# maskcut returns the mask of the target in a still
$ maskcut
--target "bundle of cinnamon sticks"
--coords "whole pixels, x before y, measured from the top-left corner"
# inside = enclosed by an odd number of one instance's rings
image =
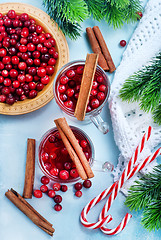
[[[59,118],[55,120],[54,121],[61,136],[63,142],[72,160],[76,166],[76,168],[80,177],[84,180],[88,178],[90,178],[94,177],[94,175],[91,168],[89,163],[84,154],[73,132],[69,126],[65,118]]]
[[[98,62],[98,63],[105,71],[109,71],[111,73],[115,71],[116,69],[116,68],[113,61],[110,53],[107,46],[102,34],[98,26],[94,26],[93,28],[90,27],[86,28],[86,32],[90,42],[93,52],[99,55]]]

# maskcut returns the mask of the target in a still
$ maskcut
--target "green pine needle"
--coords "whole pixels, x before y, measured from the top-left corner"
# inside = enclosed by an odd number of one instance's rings
[[[160,124],[161,124],[161,118],[160,120],[161,112],[161,106],[160,108],[161,100],[161,80],[160,82],[161,76],[161,53],[160,53],[154,58],[153,58],[149,65],[144,67],[139,71],[135,73],[126,80],[120,90],[119,95],[122,100],[130,102],[131,101],[140,101],[140,108],[146,112],[147,112],[151,111],[154,115],[153,114],[154,121]]]
[[[126,198],[125,205],[129,207],[131,211],[132,210],[136,210],[135,211],[139,210],[144,209],[143,213],[143,217],[141,222],[145,228],[151,231],[157,229],[161,228],[161,200],[160,202],[161,196],[161,165],[157,165],[159,166],[155,167],[153,173],[152,173],[147,174],[141,178],[140,180],[135,182],[136,184],[132,186],[131,187],[128,194],[128,197]]]

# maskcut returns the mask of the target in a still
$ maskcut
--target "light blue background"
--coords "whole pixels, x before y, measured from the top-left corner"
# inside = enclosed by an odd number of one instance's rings
[[[37,142],[46,131],[54,126],[54,119],[63,116],[54,99],[42,108],[34,112],[25,115],[17,116],[0,116],[0,239],[3,240],[46,240],[52,238],[36,226],[13,205],[4,195],[6,191],[12,187],[21,194],[23,193],[26,153],[26,148],[27,138],[35,138]],[[79,199],[74,196],[74,192],[71,186],[68,192],[60,194],[64,197],[62,202],[63,210],[57,213],[53,208],[54,204],[53,200],[45,195],[40,199],[33,198],[28,202],[48,220],[53,223],[55,230],[53,239],[60,240],[101,240],[106,239],[133,240],[137,239],[152,240],[156,240],[161,238],[161,231],[148,233],[140,224],[141,216],[142,212],[132,213],[133,217],[125,229],[118,236],[106,236],[99,230],[89,230],[83,227],[79,220],[80,214],[83,208],[90,200],[112,184],[113,180],[111,173],[95,172],[95,176],[92,181],[93,185],[91,189],[83,190],[83,196]],[[87,54],[92,52],[90,47],[86,38],[85,27],[97,25],[100,27],[116,66],[118,66],[125,48],[121,48],[119,45],[120,40],[125,39],[128,43],[137,24],[124,25],[121,29],[114,30],[103,21],[99,22],[90,19],[83,22],[82,26],[83,30],[82,35],[78,40],[74,41],[67,38],[70,54],[70,60],[85,59]],[[108,105],[107,103],[101,114],[104,119],[110,123],[110,132],[106,135],[101,134],[92,124],[83,126],[68,119],[68,123],[82,128],[91,138],[95,147],[96,159],[103,162],[107,160],[111,162],[116,166],[119,154],[119,150],[115,144]],[[125,197],[120,193],[112,206],[110,212],[114,219],[111,224],[112,227],[117,226],[120,221],[129,209],[124,206]],[[98,214],[103,206],[103,202],[92,210],[88,217],[89,221],[96,221]],[[40,188],[40,178],[42,174],[36,162],[35,182],[34,184],[35,188]],[[29,1],[21,0],[22,3],[29,3],[43,10],[42,1],[35,0]],[[113,74],[108,74],[111,82],[113,78]],[[8,2],[0,0],[0,3]],[[146,0],[142,2],[145,4]]]

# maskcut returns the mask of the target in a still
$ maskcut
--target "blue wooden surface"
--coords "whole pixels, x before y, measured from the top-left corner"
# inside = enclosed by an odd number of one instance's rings
[[[35,138],[37,142],[46,131],[54,126],[53,119],[63,116],[54,99],[42,108],[34,112],[19,116],[9,116],[1,115],[0,118],[0,206],[0,240],[36,240],[46,240],[52,238],[36,226],[15,207],[4,195],[7,189],[13,188],[22,194],[24,182],[26,148],[27,138]],[[109,237],[105,235],[99,230],[88,230],[82,226],[79,219],[81,211],[88,202],[113,183],[113,179],[110,173],[95,172],[95,176],[92,181],[93,185],[91,189],[87,190],[83,190],[83,196],[79,199],[74,196],[73,188],[70,186],[68,192],[62,194],[63,198],[62,206],[63,210],[58,213],[53,209],[54,203],[52,199],[44,195],[42,199],[37,199],[33,197],[29,202],[34,207],[47,219],[54,224],[55,231],[53,239],[60,240],[101,240],[109,238],[112,239],[126,240],[145,239],[157,240],[161,239],[161,232],[147,232],[140,224],[142,212],[132,212],[133,217],[125,229],[118,235]],[[100,28],[106,41],[116,66],[120,63],[122,54],[125,49],[119,46],[120,40],[124,39],[128,42],[137,24],[126,24],[120,29],[115,30],[107,25],[104,21],[98,22],[92,19],[89,19],[82,23],[83,32],[81,37],[77,40],[73,41],[67,38],[70,54],[70,60],[85,59],[87,53],[92,52],[86,38],[85,29],[88,26],[98,25]],[[116,167],[119,151],[115,143],[112,129],[108,105],[107,103],[101,114],[103,118],[109,122],[110,126],[110,131],[107,135],[103,135],[91,124],[85,125],[81,125],[68,119],[68,123],[82,128],[91,138],[95,147],[96,159],[103,162],[106,160],[111,161]],[[120,193],[111,208],[110,212],[114,218],[110,226],[115,227],[129,209],[124,206],[125,197]],[[90,212],[88,220],[92,221],[96,220],[99,213],[104,202],[102,202]],[[36,162],[35,184],[35,188],[40,187],[40,178],[42,174]],[[43,10],[42,1],[38,1],[34,0],[30,1],[21,0],[19,2],[32,4],[37,7]],[[111,83],[113,78],[113,74],[109,75]],[[1,0],[0,3],[8,2]],[[146,0],[142,2],[145,4]]]

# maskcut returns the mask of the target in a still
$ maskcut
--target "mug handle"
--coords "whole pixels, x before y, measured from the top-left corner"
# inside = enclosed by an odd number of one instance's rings
[[[107,122],[104,122],[100,115],[98,114],[99,115],[94,115],[90,116],[91,121],[92,121],[97,128],[104,134],[105,134],[109,132],[109,126]]]

